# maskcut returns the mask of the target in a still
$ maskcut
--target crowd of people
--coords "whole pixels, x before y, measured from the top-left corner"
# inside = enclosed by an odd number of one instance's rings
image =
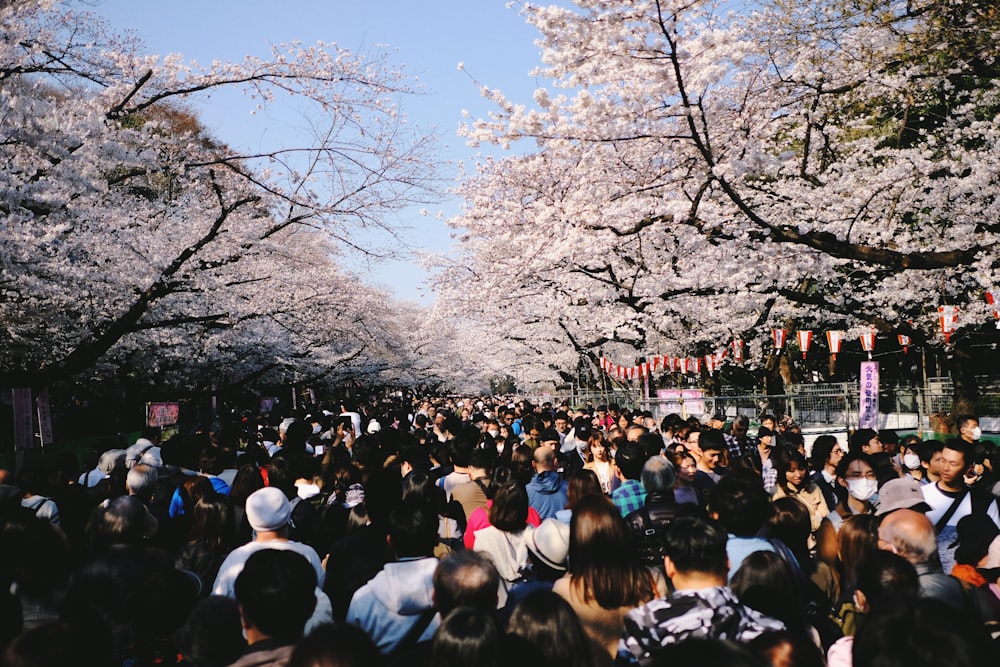
[[[85,462],[70,451],[15,472],[0,470],[0,665],[13,667],[186,665],[208,667],[431,665],[435,667],[694,665],[842,667],[994,664],[1000,655],[1000,459],[972,416],[958,419],[956,436],[934,441],[859,428],[845,441],[823,434],[808,446],[793,420],[763,414],[753,434],[747,415],[662,418],[612,405],[557,406],[484,398],[425,401],[395,408],[343,404],[285,415],[252,416],[163,438],[152,430],[134,442],[97,448]]]

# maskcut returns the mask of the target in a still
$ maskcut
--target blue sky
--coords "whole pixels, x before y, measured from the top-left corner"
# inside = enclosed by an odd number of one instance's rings
[[[267,55],[270,45],[298,39],[303,42],[328,41],[357,52],[382,43],[393,50],[392,62],[418,77],[427,94],[406,99],[404,109],[414,126],[437,129],[441,136],[440,159],[453,163],[442,171],[447,175],[457,174],[457,161],[471,162],[477,153],[455,135],[465,109],[477,118],[491,110],[469,76],[522,102],[529,103],[536,83],[527,73],[538,63],[537,34],[505,0],[381,0],[370,2],[335,0],[216,0],[157,2],[130,0],[88,0],[91,10],[109,20],[117,28],[133,28],[154,54],[178,53],[205,64],[217,60],[239,60],[246,54]],[[253,146],[260,132],[277,131],[289,120],[271,113],[274,129],[249,120],[250,103],[243,97],[215,96],[198,107],[206,126],[219,138],[234,145]],[[411,262],[383,262],[374,267],[353,266],[371,281],[389,288],[398,298],[430,304],[434,296],[423,287],[424,272]],[[414,247],[440,252],[450,247],[450,229],[442,222],[419,213],[419,206],[404,211],[396,222],[410,229],[403,234]],[[459,202],[452,199],[427,209],[451,216],[459,212]],[[466,72],[458,71],[458,62],[463,62]]]

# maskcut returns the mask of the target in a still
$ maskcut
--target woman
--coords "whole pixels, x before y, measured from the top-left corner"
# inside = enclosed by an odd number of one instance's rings
[[[624,616],[633,609],[654,598],[666,595],[666,581],[642,564],[629,531],[616,507],[606,497],[592,497],[583,498],[574,508],[571,524],[567,574],[554,584],[553,591],[565,599],[577,614],[589,639],[596,664],[608,664],[617,653],[617,646],[624,627]]]
[[[429,667],[498,667],[501,663],[502,634],[492,614],[485,610],[473,607],[463,606],[455,609],[444,618],[434,637]]]
[[[601,432],[594,432],[588,439],[588,451],[586,461],[583,468],[594,472],[599,480],[601,489],[605,494],[610,495],[614,478],[614,464],[610,456],[609,444]]]
[[[816,483],[811,480],[807,463],[804,455],[795,448],[783,446],[776,453],[774,463],[777,474],[777,486],[773,495],[775,500],[785,497],[794,497],[809,509],[811,531],[816,532],[830,511],[822,492]]]
[[[528,516],[528,498],[525,489],[516,483],[506,483],[497,488],[489,510],[489,519],[490,525],[475,532],[474,550],[484,553],[494,564],[506,589],[524,581],[528,564],[528,549],[526,539],[534,527],[527,524]]]
[[[191,513],[191,523],[186,542],[176,553],[174,559],[174,567],[192,572],[199,577],[202,584],[200,595],[207,596],[211,591],[211,587],[216,578],[220,565],[233,548],[236,541],[236,529],[231,517],[232,513],[228,500],[223,496],[204,496],[196,502]]]
[[[438,536],[440,541],[438,546],[435,550],[435,555],[441,557],[452,550],[462,547],[463,527],[456,518],[448,515],[445,510],[447,505],[444,495],[443,489],[437,486],[426,472],[414,469],[402,482],[402,502],[413,501],[425,502],[437,510],[439,522]]]
[[[508,636],[520,639],[532,649],[538,659],[536,664],[543,664],[547,667],[592,667],[593,663],[585,632],[575,612],[563,598],[550,591],[538,591],[528,595],[515,608],[507,626]]]
[[[692,486],[697,469],[697,462],[692,454],[685,450],[672,455],[672,461],[677,472],[674,488],[674,496],[676,504],[689,504],[698,505],[697,491]]]
[[[573,507],[583,498],[589,496],[600,496],[605,495],[597,476],[592,470],[581,469],[569,476],[567,491],[567,501],[565,509],[558,511],[555,518],[568,525],[571,521]]]

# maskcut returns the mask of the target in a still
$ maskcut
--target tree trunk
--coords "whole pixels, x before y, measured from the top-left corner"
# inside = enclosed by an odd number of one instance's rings
[[[951,374],[953,386],[953,402],[951,415],[953,423],[958,416],[968,414],[978,416],[978,403],[980,391],[975,376],[978,361],[973,350],[965,340],[955,342],[951,367]]]

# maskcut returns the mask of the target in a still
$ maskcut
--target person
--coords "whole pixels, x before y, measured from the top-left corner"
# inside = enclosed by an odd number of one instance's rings
[[[709,495],[712,489],[722,478],[726,471],[721,465],[721,459],[726,448],[725,441],[721,430],[710,429],[702,433],[698,442],[702,453],[697,462],[697,470],[692,485],[697,492],[702,507],[707,506]]]
[[[836,506],[839,500],[836,493],[837,476],[836,471],[840,461],[845,453],[834,435],[822,435],[817,437],[813,444],[809,459],[813,471],[811,478],[821,491],[828,507],[832,509]]]
[[[490,481],[493,469],[493,463],[496,458],[491,452],[484,449],[475,449],[469,458],[468,471],[470,481],[455,486],[452,491],[452,498],[460,504],[464,513],[466,523],[474,510],[485,507],[492,496]]]
[[[440,615],[446,616],[453,610],[461,606],[477,607],[489,611],[496,611],[500,581],[496,568],[490,560],[478,552],[464,550],[454,552],[439,560],[433,576],[433,601]]]
[[[909,606],[915,603],[918,596],[918,575],[912,564],[902,557],[887,551],[875,550],[866,556],[858,565],[858,579],[852,595],[853,606],[861,612],[861,625],[866,614],[893,606]],[[852,667],[853,631],[833,643],[828,650],[828,667]]]
[[[758,430],[757,437],[758,441],[757,449],[752,458],[755,463],[759,463],[759,468],[764,488],[768,494],[773,494],[777,484],[777,475],[772,454],[775,449],[778,438],[777,433],[767,426],[762,419],[762,425]]]
[[[626,442],[621,445],[615,459],[616,478],[622,483],[612,494],[610,499],[619,510],[622,517],[642,507],[645,501],[646,493],[640,481],[643,467],[645,463],[645,454],[643,448],[636,443]]]
[[[787,585],[795,576],[791,567],[787,561],[775,552],[757,551],[747,556],[729,583],[730,589],[741,603],[769,617],[779,620],[788,628],[794,628],[799,631],[804,630],[801,600],[795,587]]]
[[[957,540],[957,525],[962,518],[974,513],[985,513],[996,525],[1000,526],[1000,515],[995,497],[985,490],[972,490],[967,487],[965,476],[966,472],[973,462],[973,448],[966,438],[954,438],[946,441],[942,450],[939,482],[921,486],[925,501],[930,507],[926,514],[933,524],[937,534],[938,552],[944,572],[950,572],[955,565],[954,551]],[[966,437],[971,436],[970,428],[966,427]]]
[[[509,590],[513,586],[526,580],[526,573],[528,562],[527,538],[534,527],[528,524],[528,495],[517,483],[509,482],[498,487],[489,510],[489,519],[490,525],[476,531],[473,549],[486,555],[497,568],[505,589]]]
[[[556,513],[556,518],[568,526],[570,522],[574,505],[582,498],[591,495],[605,495],[596,474],[591,470],[580,469],[571,474],[568,479],[566,508]]]
[[[837,563],[838,551],[837,534],[846,519],[851,516],[871,514],[875,511],[871,501],[878,489],[876,474],[870,463],[868,455],[857,452],[849,452],[842,457],[838,465],[836,490],[838,502],[823,521],[816,535],[818,558],[832,567]]]
[[[658,654],[664,647],[692,638],[712,638],[746,642],[769,630],[781,630],[785,627],[780,621],[766,616],[741,604],[727,585],[727,570],[726,533],[722,526],[713,521],[692,517],[679,517],[670,525],[665,537],[665,569],[676,590],[665,597],[659,597],[626,614],[618,654],[620,659],[645,666],[656,663]]]
[[[433,577],[439,561],[432,555],[438,540],[438,517],[435,509],[426,503],[414,502],[401,505],[390,513],[388,542],[397,560],[386,564],[373,578],[354,593],[347,612],[346,622],[361,628],[370,636],[383,655],[406,651],[417,644],[431,640],[440,623],[433,601]]]
[[[458,607],[446,616],[434,637],[431,658],[429,663],[430,667],[499,667],[503,635],[492,614],[485,610],[475,607]]]
[[[959,435],[959,439],[971,445],[975,445],[982,437],[982,431],[980,427],[978,418],[972,415],[966,414],[956,418],[956,425]]]
[[[805,457],[798,451],[784,445],[775,453],[775,467],[777,471],[777,486],[772,497],[775,500],[786,497],[793,497],[801,502],[809,511],[811,530],[815,533],[830,511],[822,492],[816,483],[809,478],[807,465]]]
[[[232,521],[230,505],[224,497],[216,495],[199,499],[194,506],[191,518],[191,523],[186,542],[174,555],[174,567],[194,573],[202,583],[201,596],[208,596],[211,591],[210,587],[215,581],[221,566],[235,544],[235,526]],[[129,474],[140,468],[141,465],[133,468]]]
[[[586,461],[583,468],[592,471],[596,474],[603,492],[609,496],[612,491],[612,487],[615,476],[615,463],[611,459],[609,445],[601,431],[594,431],[588,439]]]
[[[573,609],[562,597],[550,591],[534,591],[524,598],[515,608],[507,625],[508,636],[521,640],[533,650],[539,664],[543,664],[547,667],[597,667],[588,648],[588,640],[580,621]]]
[[[746,456],[750,455],[756,446],[754,439],[749,436],[749,418],[742,414],[736,416],[733,420],[729,433],[725,434],[726,447],[729,461],[733,462]]]
[[[184,625],[174,632],[174,641],[179,653],[185,659],[183,664],[199,667],[227,667],[240,658],[247,648],[247,644],[242,635],[243,630],[238,604],[234,599],[218,596],[211,596],[199,600],[191,610]]]
[[[927,515],[908,509],[900,509],[886,516],[878,527],[878,547],[900,555],[911,563],[917,571],[920,597],[934,599],[950,607],[953,613],[961,616],[969,623],[982,623],[986,619],[982,619],[979,606],[975,599],[967,595],[960,581],[951,575],[945,574],[937,558],[938,546],[933,525]]]
[[[567,481],[563,480],[557,469],[555,458],[555,450],[549,446],[541,445],[533,453],[533,463],[534,475],[526,487],[528,504],[535,509],[541,519],[554,518],[557,512],[565,508],[567,500]]]
[[[222,562],[212,588],[212,594],[235,598],[235,582],[250,556],[258,551],[269,550],[292,551],[303,557],[313,567],[317,583],[315,594],[316,602],[310,622],[310,627],[332,620],[332,612],[329,598],[322,590],[324,579],[324,571],[318,554],[311,546],[289,539],[289,523],[292,510],[285,493],[274,487],[266,487],[253,493],[247,498],[245,510],[247,519],[254,532],[254,540],[236,548]]]
[[[876,430],[868,428],[856,430],[851,436],[849,440],[849,450],[853,453],[863,453],[870,456],[884,451],[882,443]]]
[[[664,456],[655,456],[647,460],[643,468],[641,480],[647,494],[644,506],[625,517],[625,521],[632,533],[642,559],[647,565],[659,568],[663,562],[662,537],[669,524],[678,513],[679,509],[673,495],[673,487],[675,480],[674,468]]]
[[[729,561],[728,577],[732,577],[746,556],[752,552],[761,550],[774,551],[774,547],[769,540],[760,535],[773,509],[767,495],[759,482],[746,478],[729,476],[720,481],[713,490],[710,499],[710,516],[724,528],[728,536],[725,545]]]
[[[571,522],[567,574],[554,583],[553,591],[565,599],[577,614],[589,639],[590,649],[597,664],[606,664],[615,656],[624,616],[628,611],[666,592],[665,581],[642,563],[631,539],[631,535],[616,508],[603,497],[592,496],[583,499],[576,505]]]
[[[287,667],[384,667],[385,661],[370,638],[361,629],[348,625],[338,626],[326,624],[315,629],[298,643],[289,659]]]
[[[672,461],[675,468],[676,477],[673,491],[675,501],[678,505],[685,504],[698,505],[698,495],[692,485],[697,469],[696,460],[692,454],[684,449],[672,453]]]

